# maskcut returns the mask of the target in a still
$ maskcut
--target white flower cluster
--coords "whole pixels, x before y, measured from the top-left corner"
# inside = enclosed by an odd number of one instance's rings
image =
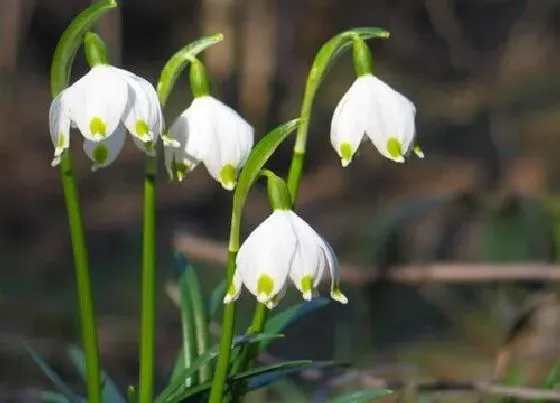
[[[83,149],[93,163],[92,170],[109,165],[115,160],[123,146],[127,130],[132,136],[135,144],[148,155],[154,155],[158,137],[163,139],[166,170],[171,177],[182,180],[186,173],[202,162],[212,177],[228,190],[235,189],[239,170],[246,162],[254,143],[254,128],[235,111],[205,92],[196,94],[190,106],[175,119],[167,134],[163,134],[164,120],[157,94],[152,84],[130,72],[105,64],[97,64],[83,77],[62,92],[52,102],[49,115],[51,137],[55,148],[52,166],[60,163],[62,154],[70,145],[70,128],[77,128],[84,138]],[[339,269],[337,259],[329,244],[290,209],[277,209],[251,233],[241,247],[237,256],[237,268],[224,301],[228,303],[238,299],[242,284],[261,302],[272,308],[285,291],[287,283],[290,279],[306,300],[310,300],[326,269],[331,273],[331,297],[344,304],[348,301],[339,288]],[[404,162],[405,157],[412,152],[423,158],[423,153],[415,143],[415,107],[408,99],[371,74],[366,73],[359,76],[344,95],[334,111],[331,126],[331,143],[340,157],[343,166],[348,166],[360,144],[367,136],[382,155],[396,162]]]

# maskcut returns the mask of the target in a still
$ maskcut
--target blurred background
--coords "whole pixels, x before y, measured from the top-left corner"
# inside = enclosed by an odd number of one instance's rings
[[[346,306],[331,304],[292,327],[284,340],[275,343],[268,358],[335,359],[351,362],[355,370],[342,374],[305,374],[291,380],[311,397],[328,391],[374,384],[379,379],[405,382],[439,380],[498,381],[519,361],[525,385],[539,386],[559,355],[560,308],[554,283],[560,279],[560,209],[559,178],[560,76],[560,2],[553,0],[121,0],[121,9],[105,16],[97,29],[110,48],[113,62],[155,82],[166,60],[183,45],[207,33],[222,32],[226,40],[203,53],[216,95],[253,123],[259,137],[282,122],[298,116],[307,73],[320,46],[338,32],[358,26],[380,26],[392,32],[390,40],[370,40],[376,74],[416,103],[418,137],[427,158],[411,158],[402,166],[382,158],[369,143],[364,143],[350,167],[342,169],[328,138],[333,109],[354,78],[350,54],[342,55],[326,77],[315,101],[304,175],[297,207],[299,214],[332,243],[343,265],[344,290],[352,302]],[[80,340],[75,284],[59,170],[50,167],[52,147],[48,131],[49,69],[55,45],[69,21],[91,2],[84,0],[1,0],[0,5],[0,353],[0,401],[32,401],[38,389],[52,386],[22,348],[22,340],[30,343],[69,380],[79,386],[79,377],[66,358],[65,347]],[[92,265],[104,368],[121,387],[135,382],[137,368],[143,156],[129,143],[115,164],[93,175],[78,142],[73,147]],[[160,169],[158,193],[158,378],[163,385],[180,343],[180,318],[173,300],[173,244],[184,250],[196,266],[208,294],[223,276],[231,200],[200,166],[181,184],[169,183]],[[260,184],[252,193],[245,211],[243,230],[245,235],[269,214],[265,190]],[[187,76],[180,78],[165,112],[168,125],[191,101]],[[288,140],[269,163],[279,174],[286,174],[293,144]],[[477,401],[476,393],[430,393],[428,401]],[[245,293],[241,299],[239,331],[249,323],[253,300]],[[279,401],[290,387],[284,386],[263,392],[252,401]],[[73,73],[75,79],[88,71],[82,53],[78,55]],[[278,310],[300,300],[290,291]]]

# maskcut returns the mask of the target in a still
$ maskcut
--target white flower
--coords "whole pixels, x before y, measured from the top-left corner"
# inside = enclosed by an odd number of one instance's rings
[[[163,116],[155,89],[148,81],[129,72],[109,65],[100,64],[95,66],[84,76],[62,92],[52,101],[49,114],[51,138],[55,147],[53,166],[59,164],[61,153],[70,146],[70,127],[77,127],[84,137],[84,148],[93,161],[93,169],[105,166],[114,160],[122,148],[126,129],[132,134],[135,144],[148,154],[153,155],[155,142],[163,129]]]
[[[260,303],[265,303],[270,308],[274,307],[285,291],[286,281],[290,278],[305,300],[310,300],[316,287],[319,285],[325,269],[329,268],[332,280],[331,291],[331,297],[342,303],[347,303],[347,299],[339,290],[339,268],[337,260],[330,246],[303,220],[291,210],[276,210],[252,232],[240,248],[236,261],[237,268],[227,294],[224,299],[224,303],[229,303],[237,299],[240,293],[242,283],[255,296]]]
[[[246,162],[254,142],[254,131],[247,121],[233,110],[218,100],[210,96],[202,96],[194,99],[190,107],[183,112],[173,123],[169,131],[172,140],[164,139],[164,147],[166,168],[169,176],[182,180],[185,174],[201,162],[205,165],[211,176],[219,182],[226,190],[233,190],[236,184],[238,172]],[[170,143],[174,140],[179,146]]]
[[[338,104],[334,112],[331,124],[331,143],[341,158],[342,166],[348,166],[363,139],[365,134],[369,137],[379,152],[384,156],[396,162],[404,162],[405,157],[412,150],[422,159],[423,153],[415,144],[415,116],[416,110],[414,104],[405,97],[371,74],[366,74],[357,78]]]

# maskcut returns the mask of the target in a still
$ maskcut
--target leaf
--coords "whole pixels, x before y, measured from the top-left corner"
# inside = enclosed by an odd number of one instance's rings
[[[76,54],[82,43],[85,34],[101,16],[110,10],[118,6],[116,0],[102,0],[93,4],[74,18],[62,35],[55,49],[51,66],[51,93],[54,99],[69,83],[72,65]]]
[[[250,154],[246,163],[240,173],[234,196],[232,212],[231,233],[237,234],[236,239],[230,239],[229,251],[237,251],[239,248],[239,232],[242,210],[250,190],[261,170],[276,149],[288,135],[294,131],[300,120],[294,119],[283,124],[275,128],[260,140],[255,146]]]
[[[183,353],[185,348],[192,348],[191,353],[194,352],[193,359],[207,351],[210,346],[210,333],[208,320],[202,288],[194,267],[182,252],[176,251],[174,254],[176,267],[179,278],[180,291],[181,295],[181,317],[183,333]],[[205,365],[199,368],[199,374],[198,381],[203,382],[211,378],[211,369],[209,365]],[[182,354],[183,360],[183,368],[189,367],[192,364],[185,362],[186,355]],[[192,343],[192,347],[188,346]]]
[[[371,400],[390,395],[393,391],[382,389],[371,389],[367,390],[353,391],[336,397],[329,403],[353,403],[370,402]]]
[[[223,304],[223,299],[226,292],[227,284],[226,279],[223,279],[214,289],[211,294],[208,311],[209,313],[209,317],[212,318],[216,315],[219,309]]]
[[[248,390],[254,390],[265,387],[273,383],[294,373],[302,370],[301,368],[288,366],[286,368],[263,373],[257,376],[251,377],[248,383]],[[314,369],[314,370],[340,367],[348,365],[343,363],[330,361],[326,361],[324,362],[313,362],[305,369]]]
[[[41,390],[40,395],[41,402],[46,403],[69,403],[70,401],[66,396],[58,392],[50,391],[42,391]],[[85,402],[85,398],[81,400]]]
[[[277,373],[281,373],[283,377],[300,371],[317,368],[332,367],[342,365],[331,362],[321,362],[317,363],[308,360],[294,361],[286,362],[260,367],[236,374],[228,378],[228,383],[249,379],[249,386],[254,379],[255,384],[265,386],[269,384],[280,377],[273,377],[272,374]],[[195,386],[187,390],[181,395],[170,401],[171,403],[185,402],[190,398],[197,397],[209,391],[211,387],[211,382]],[[262,386],[256,386],[253,390],[257,388]],[[270,373],[271,377],[266,376]]]
[[[35,362],[41,369],[45,374],[64,396],[72,403],[76,403],[80,402],[80,399],[62,379],[50,366],[31,346],[24,342],[23,344],[25,348]]]
[[[116,385],[108,376],[104,371],[101,372],[102,392],[102,397],[103,401],[119,403],[118,402],[126,403],[125,397],[120,392]],[[71,346],[67,349],[67,353],[74,366],[78,369],[84,380],[87,382],[87,377],[84,352],[76,346]]]
[[[284,333],[286,329],[301,318],[308,315],[329,304],[330,300],[324,297],[320,297],[290,307],[270,318],[265,325],[264,332],[273,334],[278,333]],[[260,351],[265,351],[272,341],[273,340],[265,340],[260,343],[259,348]]]
[[[167,62],[161,72],[160,75],[157,86],[157,93],[162,107],[165,105],[177,79],[188,63],[190,61],[207,48],[223,40],[223,34],[219,33],[202,36],[201,38],[187,45],[173,55]]]
[[[164,390],[160,394],[156,399],[156,403],[167,401],[178,393],[181,393],[181,389],[185,388],[184,380],[193,375],[200,367],[209,363],[218,356],[219,348],[219,344],[217,344],[196,359],[189,368],[185,368],[181,374],[176,376]],[[261,334],[246,335],[235,337],[232,343],[232,348],[234,348],[249,343],[255,343],[263,340],[284,337],[279,334],[273,334],[259,333]],[[204,385],[208,383],[207,381]]]

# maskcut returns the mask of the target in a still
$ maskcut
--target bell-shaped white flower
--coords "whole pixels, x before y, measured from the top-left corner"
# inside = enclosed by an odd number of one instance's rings
[[[342,303],[347,303],[347,299],[341,292],[339,288],[339,273],[337,260],[330,246],[303,220],[292,211],[283,209],[275,211],[252,232],[240,248],[236,261],[237,267],[230,287],[224,299],[224,303],[229,303],[237,299],[240,293],[242,283],[255,296],[260,303],[265,303],[270,308],[276,305],[285,288],[289,277],[306,300],[311,300],[314,290],[319,284],[325,269],[328,266],[332,278],[331,297]]]
[[[55,149],[52,165],[57,165],[60,161],[60,156],[70,143],[69,127],[77,127],[84,137],[84,149],[96,156],[104,156],[94,161],[94,168],[105,166],[116,157],[123,145],[122,130],[119,126],[124,125],[132,135],[138,147],[147,153],[153,155],[155,143],[163,128],[163,116],[155,89],[148,81],[129,72],[106,64],[96,64],[88,73],[62,92],[52,102],[49,115],[51,136]],[[100,143],[104,147],[95,147],[93,143]],[[108,152],[100,152],[103,148],[108,148]],[[115,135],[122,137],[111,139]],[[95,148],[99,152],[92,152]]]
[[[195,97],[190,107],[181,114],[172,124],[169,133],[171,139],[177,142],[179,146],[164,142],[166,169],[170,177],[175,177],[181,181],[185,174],[201,162],[205,165],[211,176],[221,184],[224,189],[233,190],[236,184],[239,170],[246,162],[254,142],[254,130],[250,124],[231,108],[209,95]]]
[[[415,146],[415,116],[416,110],[414,104],[401,94],[376,77],[371,74],[363,74],[355,80],[351,87],[344,95],[335,109],[331,124],[331,142],[334,148],[341,158],[342,166],[348,166],[363,139],[366,134],[382,155],[396,162],[404,162],[406,156],[410,150],[414,151],[419,157],[423,157],[421,150]]]

